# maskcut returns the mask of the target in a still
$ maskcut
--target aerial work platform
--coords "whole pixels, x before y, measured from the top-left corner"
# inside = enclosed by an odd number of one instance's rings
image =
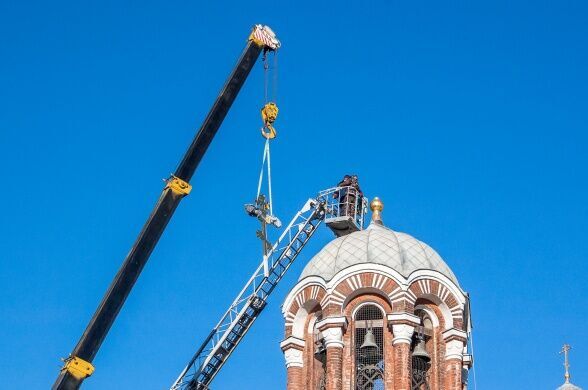
[[[335,187],[320,192],[318,196],[326,201],[326,214],[325,223],[337,237],[343,236],[363,229],[364,221],[364,217],[367,211],[368,201],[354,186],[346,186],[344,187]]]

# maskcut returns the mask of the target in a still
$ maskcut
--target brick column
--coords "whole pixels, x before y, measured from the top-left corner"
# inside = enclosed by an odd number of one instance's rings
[[[412,341],[412,336],[416,326],[420,323],[420,319],[415,315],[408,313],[393,313],[387,315],[388,325],[392,330],[393,336],[392,342],[394,351],[394,390],[411,390],[411,355],[410,348]]]
[[[458,329],[452,328],[443,332],[443,336],[445,343],[445,359],[444,378],[445,390],[462,390],[462,370],[463,364],[464,346],[467,339],[467,333]]]
[[[344,349],[343,335],[347,326],[347,321],[345,317],[327,317],[316,324],[317,328],[321,331],[325,342],[326,352],[326,390],[342,390],[343,386],[343,347]]]
[[[287,390],[303,390],[305,386],[304,381],[305,377],[304,372],[303,355],[305,344],[304,340],[291,336],[280,343],[280,346],[284,354],[287,370]]]

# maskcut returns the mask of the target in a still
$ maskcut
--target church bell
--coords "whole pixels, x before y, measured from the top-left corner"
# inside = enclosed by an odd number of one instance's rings
[[[432,359],[426,350],[425,346],[426,346],[424,337],[419,335],[418,337],[417,335],[417,342],[413,350],[412,356],[415,357],[420,357],[426,360],[426,361],[430,361]]]
[[[373,349],[374,347],[377,351],[379,348],[375,340],[375,338],[371,328],[368,328],[364,338],[364,340],[360,348],[362,350]]]

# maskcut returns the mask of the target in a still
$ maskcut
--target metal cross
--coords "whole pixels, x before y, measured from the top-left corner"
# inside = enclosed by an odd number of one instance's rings
[[[564,344],[562,350],[558,353],[562,354],[563,352],[564,356],[564,359],[565,375],[564,374],[565,379],[565,383],[569,383],[570,378],[569,369],[569,356],[568,356],[570,349],[571,351],[571,346],[568,344]]]

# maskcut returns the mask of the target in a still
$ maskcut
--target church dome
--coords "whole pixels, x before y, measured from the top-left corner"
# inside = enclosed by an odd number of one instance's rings
[[[582,390],[581,388],[570,383],[564,383],[563,385],[557,388],[557,390]]]
[[[394,231],[376,222],[372,222],[367,229],[355,232],[338,238],[330,242],[316,255],[308,263],[300,276],[300,280],[310,276],[318,276],[327,281],[331,280],[338,272],[353,265],[369,263],[384,265],[395,270],[405,277],[418,270],[433,270],[441,273],[458,285],[456,277],[437,252],[426,244],[407,234]]]

